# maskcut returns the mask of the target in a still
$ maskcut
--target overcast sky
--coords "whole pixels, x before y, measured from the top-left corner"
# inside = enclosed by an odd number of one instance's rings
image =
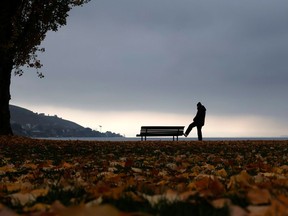
[[[42,69],[45,79],[39,79],[34,71],[28,71],[21,77],[12,77],[12,98],[11,103],[39,112],[62,117],[76,122],[84,126],[99,130],[101,125],[103,131],[109,130],[134,137],[139,131],[141,125],[189,125],[196,113],[196,105],[200,100],[207,110],[206,124],[203,130],[204,137],[247,136],[279,136],[288,135],[288,102],[287,98],[288,84],[288,0],[128,0],[93,0],[82,7],[72,9],[66,25],[56,32],[48,33],[42,45],[47,51],[39,56],[44,65]],[[196,132],[192,131],[190,137],[196,137]]]

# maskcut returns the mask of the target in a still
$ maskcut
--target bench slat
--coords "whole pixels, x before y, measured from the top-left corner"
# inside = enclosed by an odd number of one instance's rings
[[[140,132],[140,134],[135,135],[137,136],[141,136],[141,140],[143,140],[143,137],[145,137],[145,141],[147,136],[173,136],[173,141],[175,136],[176,136],[178,141],[178,136],[184,135],[183,134],[184,130],[184,126],[142,126]]]

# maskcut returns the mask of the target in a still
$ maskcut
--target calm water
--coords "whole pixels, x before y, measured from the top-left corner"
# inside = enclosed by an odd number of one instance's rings
[[[42,139],[61,140],[69,140],[98,141],[141,141],[141,137],[60,137],[58,138],[52,137],[48,138],[44,138]],[[204,141],[212,141],[229,140],[233,141],[240,140],[288,140],[288,137],[222,137],[224,138],[218,137],[206,137],[208,138],[203,138]],[[167,141],[171,141],[174,139],[171,137],[149,137],[148,136],[147,141],[161,141],[159,140]],[[179,141],[195,141],[198,139],[196,138],[181,138],[183,137],[179,138]]]

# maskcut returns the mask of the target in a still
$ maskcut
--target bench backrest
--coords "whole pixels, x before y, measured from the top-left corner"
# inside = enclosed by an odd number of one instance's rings
[[[184,126],[142,126],[141,129],[140,134],[151,135],[149,136],[158,135],[165,136],[165,135],[169,136],[173,135],[175,136],[182,135],[184,131]]]

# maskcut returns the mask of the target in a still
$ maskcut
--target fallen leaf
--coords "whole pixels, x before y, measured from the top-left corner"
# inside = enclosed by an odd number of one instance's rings
[[[30,194],[34,196],[36,198],[42,196],[46,196],[48,194],[49,190],[48,188],[43,188],[41,189],[36,189],[31,191]]]
[[[268,214],[267,214],[269,210],[269,206],[248,206],[247,209],[249,213],[249,216],[263,216],[267,215],[271,216]]]
[[[270,203],[271,199],[271,195],[269,191],[266,189],[250,189],[248,192],[247,197],[249,201],[252,205],[261,205]]]
[[[232,203],[230,199],[226,198],[220,198],[222,199],[217,199],[212,201],[211,203],[214,208],[219,208],[217,209],[224,208],[226,206],[230,206]]]
[[[27,207],[27,205],[24,209],[25,212],[43,212],[49,210],[51,206],[47,204],[41,203],[36,203],[36,204],[30,207]]]
[[[248,212],[239,206],[235,205],[230,205],[229,208],[230,216],[251,216]]]
[[[94,206],[90,207],[80,206],[70,207],[63,210],[57,211],[57,214],[60,216],[102,216],[121,216],[121,214],[119,210],[118,210],[114,207],[110,205],[104,205],[100,206]]]
[[[282,203],[277,200],[272,200],[272,203],[268,210],[268,211],[267,215],[276,216],[287,216],[288,214],[288,206]]]
[[[227,177],[227,173],[225,169],[223,168],[221,169],[216,171],[216,174],[221,177],[226,178]]]
[[[1,209],[0,212],[0,216],[20,216],[11,210],[7,208],[3,208],[5,209]]]
[[[230,177],[230,180],[228,184],[228,189],[234,189],[248,187],[249,189],[253,183],[253,179],[244,169],[240,174]]]
[[[28,193],[22,194],[24,193],[15,193],[10,195],[10,196],[12,199],[12,201],[13,205],[17,205],[18,203],[23,206],[30,203],[35,202],[36,199],[35,198],[32,194]]]

